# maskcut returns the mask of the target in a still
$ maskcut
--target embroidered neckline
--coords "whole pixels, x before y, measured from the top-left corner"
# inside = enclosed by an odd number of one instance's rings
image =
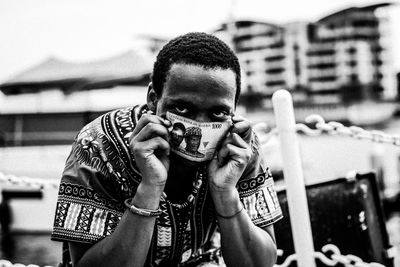
[[[181,210],[193,205],[194,201],[198,194],[200,188],[203,183],[204,177],[206,176],[205,171],[206,173],[206,167],[207,166],[197,167],[196,178],[193,182],[193,186],[191,192],[183,203],[172,203],[167,197],[167,193],[163,192],[161,200],[165,200],[168,204],[176,209]]]

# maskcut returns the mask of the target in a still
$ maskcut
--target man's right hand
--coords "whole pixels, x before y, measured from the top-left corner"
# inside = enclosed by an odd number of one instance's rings
[[[166,182],[170,163],[169,160],[170,147],[169,142],[169,133],[167,127],[170,127],[170,122],[158,116],[154,115],[150,112],[142,115],[130,137],[130,144],[137,166],[141,172],[142,176],[142,184],[151,187],[164,187]]]

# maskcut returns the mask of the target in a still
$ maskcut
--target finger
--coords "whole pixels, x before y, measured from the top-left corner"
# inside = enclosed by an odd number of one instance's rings
[[[135,140],[136,142],[140,142],[145,141],[154,137],[161,137],[168,142],[169,140],[169,133],[167,128],[163,125],[158,124],[151,122],[150,121],[147,125],[142,128],[142,130],[131,140]]]
[[[249,161],[251,154],[249,149],[239,147],[232,144],[228,144],[226,147],[228,154],[229,159],[230,159],[234,161],[240,166],[247,164],[248,160]]]
[[[229,153],[229,151],[227,147],[228,144],[225,144],[225,145],[221,147],[221,149],[217,152],[216,157],[217,160],[219,165],[221,166],[224,165],[225,162],[228,157]]]
[[[222,148],[228,144],[232,142],[232,136],[230,135],[232,135],[229,131],[220,143],[217,148],[217,151],[221,150],[221,148]]]
[[[229,144],[232,144],[236,146],[241,148],[248,149],[249,147],[249,146],[246,141],[242,140],[244,139],[236,133],[232,133],[230,139],[233,141]]]
[[[247,137],[247,135],[251,134],[252,129],[251,124],[251,122],[247,120],[242,120],[234,123],[232,128],[231,131],[232,133],[236,133],[244,137]]]
[[[129,138],[133,138],[133,136],[135,136],[149,123],[160,124],[166,126],[164,127],[168,127],[170,126],[170,122],[169,121],[158,116],[147,113],[148,114],[143,114],[139,120],[135,128],[132,133],[131,137]]]
[[[170,147],[168,142],[164,139],[158,136],[139,143],[135,146],[133,150],[135,154],[137,153],[141,153],[141,154],[145,153],[154,154],[156,150],[162,151],[169,155]]]
[[[248,145],[240,135],[236,133],[228,133],[226,137],[221,144],[221,147],[223,147],[227,145],[228,144],[233,144],[243,148],[248,148]]]
[[[173,125],[172,124],[166,117],[166,114],[162,115],[163,116],[158,116],[154,115],[155,114],[151,111],[147,111],[149,112],[146,114],[151,115],[153,115],[157,117],[160,119],[167,128]]]

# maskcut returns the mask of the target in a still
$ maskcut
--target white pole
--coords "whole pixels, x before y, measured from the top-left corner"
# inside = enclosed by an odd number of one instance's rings
[[[293,235],[294,246],[297,257],[298,267],[315,267],[314,250],[310,219],[302,168],[298,141],[295,126],[295,119],[292,98],[289,92],[285,90],[279,90],[274,93],[272,98],[276,122],[278,130],[281,148],[284,177],[286,188],[291,227]]]

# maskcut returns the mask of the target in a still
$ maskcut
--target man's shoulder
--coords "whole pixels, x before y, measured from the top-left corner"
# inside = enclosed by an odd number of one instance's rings
[[[129,135],[133,130],[141,114],[145,108],[144,104],[132,107],[122,108],[110,111],[98,117],[83,127],[77,135],[74,141],[72,150],[73,150],[76,157],[81,160],[86,159],[86,164],[90,163],[93,157],[99,154],[100,158],[104,161],[106,157],[118,162],[120,157],[122,156],[126,159],[130,159],[129,140]]]
[[[139,114],[144,106],[135,106],[131,107],[118,109],[105,113],[83,127],[75,139],[73,144],[69,161],[80,166],[84,166],[86,171],[90,170],[91,172],[99,174],[97,178],[103,186],[109,186],[113,188],[113,196],[125,195],[127,196],[131,195],[130,189],[133,188],[139,179],[139,174],[134,165],[132,160],[133,156],[129,144],[129,137],[128,133],[132,132],[140,115]],[[114,191],[120,191],[126,189],[129,191],[116,193]]]
[[[132,131],[134,128],[142,113],[147,109],[147,105],[142,104],[130,107],[121,108],[109,111],[101,115],[95,119],[86,124],[79,132],[77,138],[78,140],[81,134],[85,135],[84,133],[89,131],[91,132],[95,132],[98,134],[106,134],[110,131],[118,131],[123,130]]]

